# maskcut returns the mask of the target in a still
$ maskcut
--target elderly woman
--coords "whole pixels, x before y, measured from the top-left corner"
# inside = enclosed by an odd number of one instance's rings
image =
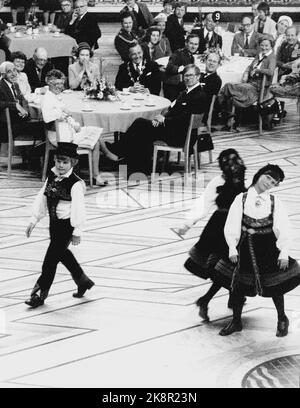
[[[296,28],[293,26],[286,29],[286,41],[283,42],[278,51],[277,56],[277,65],[279,69],[278,72],[278,78],[280,79],[282,75],[288,74],[292,72],[293,68],[300,64],[300,43],[297,37],[298,33]]]
[[[64,32],[66,27],[68,26],[72,18],[73,10],[73,5],[72,0],[60,0],[60,2],[61,12],[56,16],[55,21],[56,28],[61,32]]]
[[[274,96],[284,98],[299,98],[300,96],[300,69],[296,70],[298,71],[287,75],[283,75],[280,80],[278,84],[274,84],[270,86],[270,91]]]
[[[93,172],[95,184],[99,186],[107,185],[107,182],[101,178],[99,170],[99,162],[100,148],[110,160],[116,161],[119,159],[107,149],[104,143],[100,138],[101,133],[101,129],[93,126],[80,127],[79,123],[74,120],[64,103],[62,99],[61,94],[64,89],[65,77],[61,71],[54,69],[47,74],[46,79],[49,89],[44,96],[41,102],[42,113],[44,121],[48,130],[48,137],[51,144],[56,145],[57,143],[55,128],[55,121],[58,120],[60,138],[60,142],[72,142],[77,144],[86,146],[87,144],[93,147]]]
[[[275,39],[274,52],[276,56],[278,50],[283,42],[284,41],[286,40],[286,30],[293,25],[293,23],[292,19],[288,16],[284,15],[280,16],[277,22],[276,27],[277,33]]]
[[[143,43],[141,45],[143,49],[145,58],[154,61],[160,58],[172,55],[171,54],[171,50],[169,42],[167,38],[162,38],[161,30],[157,26],[153,26],[148,29]]]
[[[276,59],[272,49],[273,41],[270,36],[262,36],[259,41],[260,49],[261,50],[250,65],[243,74],[242,83],[227,83],[221,90],[219,96],[219,101],[227,113],[227,123],[223,130],[228,130],[230,131],[235,124],[235,115],[232,114],[232,110],[233,106],[240,108],[246,108],[250,106],[258,100],[263,75],[266,75],[266,87],[270,87],[276,65]]]
[[[100,73],[99,66],[91,61],[91,57],[94,55],[88,43],[80,43],[75,53],[77,59],[74,63],[70,65],[68,70],[69,74],[69,85],[71,89],[75,90],[79,90],[83,89],[85,83],[88,82],[92,83],[100,78]]]
[[[23,72],[26,62],[27,58],[25,54],[20,51],[16,51],[18,52],[13,52],[11,55],[11,60],[15,66],[17,70],[18,79],[17,80],[21,93],[22,93],[26,100],[30,101],[32,99],[31,96],[31,88],[29,83],[28,80],[27,74]]]

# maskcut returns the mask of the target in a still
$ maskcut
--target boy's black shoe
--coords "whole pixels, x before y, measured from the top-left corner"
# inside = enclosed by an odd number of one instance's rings
[[[73,297],[78,298],[79,298],[83,297],[86,291],[87,290],[92,288],[95,284],[93,281],[90,280],[78,286],[78,291],[75,293],[73,293]]]
[[[232,333],[242,331],[242,323],[241,321],[237,321],[232,320],[223,328],[222,328],[218,335],[225,336],[232,334]]]
[[[25,303],[26,304],[31,307],[34,308],[38,307],[44,304],[44,300],[42,300],[37,294],[33,294],[30,299],[26,300]]]
[[[285,316],[286,317],[282,320],[278,320],[276,335],[278,337],[283,337],[287,335],[288,334],[288,330],[289,322],[288,318]]]

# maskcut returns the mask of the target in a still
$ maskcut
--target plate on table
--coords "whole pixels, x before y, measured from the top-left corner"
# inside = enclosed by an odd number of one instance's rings
[[[72,93],[72,90],[70,89],[66,89],[61,93],[69,94],[67,93]]]
[[[94,111],[94,109],[89,107],[86,107],[82,108],[82,111],[85,112],[90,112]]]
[[[147,102],[149,103],[145,103],[145,106],[150,107],[154,107],[155,105],[155,103],[151,102]]]
[[[131,108],[127,106],[121,106],[120,109],[123,110],[131,110]]]
[[[137,103],[134,103],[130,105],[133,107],[141,107],[141,104]]]
[[[53,37],[61,37],[61,34],[53,34]]]
[[[128,91],[122,91],[121,94],[122,95],[126,96],[124,95],[130,95],[130,92]]]
[[[145,99],[143,96],[138,96],[134,97],[134,100],[141,101]]]

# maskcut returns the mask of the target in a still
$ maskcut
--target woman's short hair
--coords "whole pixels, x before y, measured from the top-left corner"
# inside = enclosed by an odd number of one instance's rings
[[[259,4],[257,8],[258,11],[264,11],[264,12],[266,16],[270,15],[270,8],[268,4],[269,3],[263,2],[259,3]]]
[[[47,84],[51,82],[51,81],[57,79],[66,81],[65,80],[66,78],[64,73],[61,71],[57,69],[52,69],[47,73],[45,77],[45,81]]]
[[[163,7],[167,4],[171,4],[174,9],[174,0],[164,0],[163,3]]]
[[[278,182],[278,183],[283,181],[285,177],[285,175],[282,169],[277,165],[275,165],[268,163],[268,164],[257,171],[253,178],[252,183],[251,185],[255,185],[261,176],[262,175],[267,174],[269,175]]]
[[[272,35],[268,34],[264,34],[259,38],[258,43],[259,41],[259,46],[263,41],[267,40],[269,41],[272,48],[274,47],[275,41]]]
[[[27,57],[26,56],[23,52],[19,51],[17,51],[12,53],[11,54],[10,60],[13,62],[15,59],[19,59],[24,60],[25,63],[27,61]]]
[[[148,28],[146,34],[144,38],[144,41],[148,43],[149,41],[150,43],[151,34],[154,32],[158,32],[161,37],[161,30],[156,26],[152,26]]]
[[[131,17],[133,21],[133,17],[131,12],[127,10],[123,11],[120,14],[120,20],[122,24],[124,22],[122,21],[126,18]]]
[[[91,49],[90,45],[88,43],[84,42],[80,43],[79,42],[77,49],[75,51],[75,56],[78,58],[81,51],[84,50],[88,50],[90,55],[90,59],[93,55],[93,51]]]

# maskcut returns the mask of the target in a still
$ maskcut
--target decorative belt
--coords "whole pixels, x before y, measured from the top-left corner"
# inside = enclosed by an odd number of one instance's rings
[[[251,235],[257,234],[255,235],[262,235],[271,233],[273,231],[272,228],[273,227],[263,227],[259,229],[257,229],[249,228],[243,225],[242,227],[242,231]]]

